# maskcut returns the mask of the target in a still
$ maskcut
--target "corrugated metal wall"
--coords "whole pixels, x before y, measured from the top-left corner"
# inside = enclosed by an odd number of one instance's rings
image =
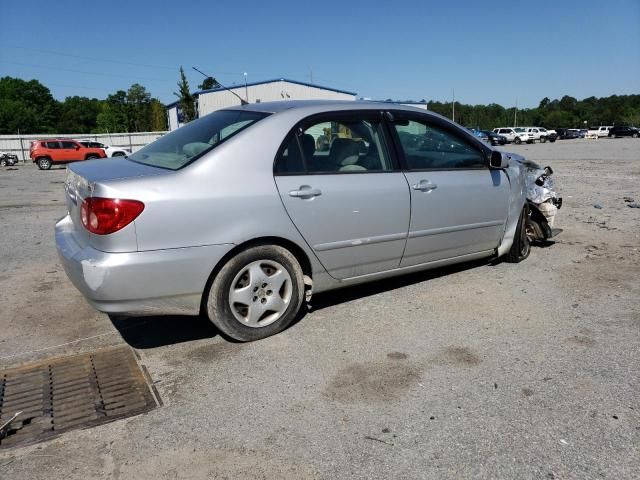
[[[160,131],[158,132],[114,133],[110,134],[64,134],[60,135],[54,134],[12,135],[0,135],[0,152],[4,152],[16,154],[21,161],[30,161],[29,154],[29,149],[31,140],[68,138],[79,140],[86,139],[102,143],[107,145],[127,148],[135,152],[168,132]]]
[[[330,90],[282,81],[273,82],[256,85],[247,86],[248,98],[249,103],[289,100],[307,100],[316,99],[339,100],[355,100],[355,95],[346,94]],[[198,98],[198,111],[200,117],[219,109],[240,104],[240,100],[230,92],[225,90],[200,94]],[[242,98],[245,98],[245,86],[236,86],[231,89]]]

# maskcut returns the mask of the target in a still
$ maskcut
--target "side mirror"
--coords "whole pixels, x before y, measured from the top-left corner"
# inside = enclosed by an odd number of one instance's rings
[[[79,150],[80,148],[80,146],[79,145],[75,145],[75,150]]]
[[[492,150],[489,164],[491,168],[500,169],[507,168],[509,163],[509,159],[508,155],[496,150]]]

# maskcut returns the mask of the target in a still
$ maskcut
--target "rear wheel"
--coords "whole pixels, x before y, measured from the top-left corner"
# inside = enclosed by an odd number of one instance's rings
[[[51,162],[49,158],[45,157],[42,157],[37,160],[37,164],[40,170],[47,170],[51,168]]]
[[[529,209],[526,205],[520,215],[516,229],[514,240],[510,250],[505,256],[505,261],[512,263],[518,263],[524,260],[529,256],[531,247],[529,238],[527,234],[527,225]]]
[[[547,138],[543,136],[543,137],[540,138],[540,143],[545,143],[547,140]]]
[[[633,133],[632,136],[632,138],[638,138],[638,133]]]
[[[89,160],[101,158],[99,156],[94,154],[89,154],[91,155],[87,155],[86,160]]]
[[[262,339],[280,332],[289,326],[296,318],[303,301],[304,289],[303,273],[299,263],[293,254],[284,248],[276,245],[261,245],[244,250],[232,258],[220,269],[210,287],[206,300],[207,313],[210,320],[221,332],[238,341],[252,341]]]
[[[7,165],[7,161],[3,158],[4,159],[0,159],[0,166],[2,166],[3,167]]]

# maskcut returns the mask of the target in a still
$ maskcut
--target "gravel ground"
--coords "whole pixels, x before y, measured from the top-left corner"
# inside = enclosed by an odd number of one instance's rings
[[[529,259],[520,264],[471,264],[404,277],[314,297],[311,311],[297,324],[279,336],[249,344],[227,343],[204,319],[184,317],[130,319],[116,323],[89,307],[68,281],[56,257],[52,231],[54,221],[65,214],[62,186],[65,169],[40,172],[30,165],[0,170],[0,215],[2,250],[0,265],[0,368],[121,343],[129,343],[141,356],[165,404],[148,414],[89,429],[71,432],[39,445],[0,451],[0,479],[168,478],[407,478],[632,479],[640,472],[640,310],[639,305],[640,209],[628,208],[624,196],[640,201],[640,139],[563,141],[507,148],[554,168],[564,202],[555,226],[565,229],[554,245],[533,250]]]

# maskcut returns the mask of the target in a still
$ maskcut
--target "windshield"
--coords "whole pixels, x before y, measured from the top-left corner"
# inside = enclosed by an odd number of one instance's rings
[[[524,133],[525,131],[525,129],[523,128],[515,128],[514,131],[520,133]]]
[[[270,114],[265,113],[235,110],[221,110],[194,121],[160,138],[133,154],[128,156],[129,159],[138,163],[174,170],[181,168],[214,148],[221,143]]]

